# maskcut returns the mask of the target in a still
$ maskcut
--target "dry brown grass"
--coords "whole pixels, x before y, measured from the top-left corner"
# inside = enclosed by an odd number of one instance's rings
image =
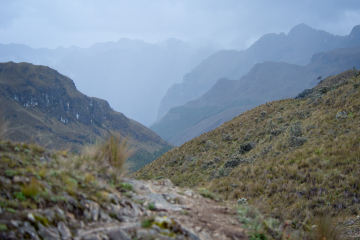
[[[126,162],[129,157],[132,153],[132,151],[127,145],[127,140],[121,140],[120,135],[111,134],[107,140],[103,143],[99,143],[85,147],[76,162],[81,169],[85,170],[98,170],[101,172],[108,174],[114,174],[120,177],[120,178],[127,174],[129,166]]]
[[[133,175],[138,178],[153,179],[159,176],[167,177],[180,186],[193,186],[204,187],[217,194],[221,194],[225,198],[236,200],[242,197],[247,198],[249,203],[254,204],[260,200],[264,205],[263,212],[270,215],[276,215],[276,209],[285,209],[285,219],[292,219],[296,222],[303,221],[309,211],[309,217],[312,221],[318,216],[328,214],[332,217],[337,216],[355,216],[360,214],[360,205],[355,202],[360,199],[360,124],[360,88],[354,88],[353,84],[360,82],[360,77],[353,77],[352,73],[345,73],[338,76],[331,77],[315,88],[314,95],[319,87],[328,85],[333,86],[338,85],[319,98],[297,99],[290,99],[271,102],[257,107],[242,114],[214,130],[204,134],[170,151],[152,163],[144,167]],[[220,171],[233,154],[238,154],[241,158],[250,160],[231,169],[231,174],[224,176],[212,177],[214,172]],[[302,145],[294,146],[290,145],[291,128],[295,129],[300,122],[301,138],[307,139]],[[242,155],[238,152],[240,145],[250,141],[255,144],[255,148]],[[334,118],[340,109],[348,113],[348,117],[344,119]],[[218,149],[210,148],[206,151],[205,144],[209,140],[218,145]],[[201,168],[206,162],[213,161],[216,156],[221,159],[206,168]],[[232,141],[223,141],[222,134],[231,134]],[[190,170],[179,173],[185,165]],[[261,117],[261,112],[266,112],[266,117]],[[270,132],[277,129],[279,133]]]

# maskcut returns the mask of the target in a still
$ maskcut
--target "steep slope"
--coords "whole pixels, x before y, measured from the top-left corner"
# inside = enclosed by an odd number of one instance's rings
[[[237,81],[224,79],[219,80],[208,92],[198,99],[190,102],[183,106],[171,109],[168,114],[150,128],[163,138],[175,145],[179,145],[207,131],[211,130],[243,112],[265,102],[292,97],[304,89],[313,87],[318,81],[319,76],[327,77],[325,76],[333,75],[354,67],[360,67],[360,46],[349,48],[342,48],[327,52],[315,54],[308,65],[302,66],[281,62],[266,62],[255,65],[250,72]],[[211,109],[212,111],[207,113],[203,113],[202,109]],[[190,121],[194,116],[198,116],[194,121]]]
[[[51,49],[34,49],[24,45],[16,44],[0,44],[0,62],[26,62],[50,67],[73,79],[78,89],[85,94],[107,100],[115,110],[121,112],[145,125],[149,125],[155,121],[158,107],[161,99],[172,84],[180,82],[183,76],[215,51],[207,47],[200,47],[175,39],[169,39],[159,44],[151,44],[138,40],[133,40],[122,38],[115,42],[97,43],[87,48],[76,47]]]
[[[359,166],[360,152],[359,124],[360,114],[360,78],[358,70],[350,70],[336,76],[328,77],[311,90],[304,91],[298,96],[307,98],[281,100],[267,103],[245,112],[212,131],[204,134],[170,151],[132,175],[142,179],[153,179],[161,176],[171,179],[177,186],[205,187],[212,191],[223,195],[225,199],[234,199],[245,198],[252,204],[257,204],[264,212],[281,219],[294,219],[293,225],[314,217],[329,214],[333,216],[355,216],[359,214],[360,192]]]
[[[314,54],[318,52],[322,52],[331,50],[341,47],[352,47],[360,44],[360,26],[355,26],[349,36],[336,36],[321,30],[316,30],[304,24],[300,24],[291,29],[287,36],[283,33],[277,34],[273,33],[265,35],[244,51],[228,51],[222,50],[212,55],[206,59],[189,73],[183,77],[183,82],[172,86],[162,100],[159,108],[157,122],[173,107],[181,106],[192,100],[199,98],[215,84],[217,80],[221,78],[238,79],[248,72],[257,63],[261,63],[265,61],[272,61],[285,62],[300,65],[307,65]]]
[[[139,123],[128,118],[123,114],[113,110],[105,100],[88,97],[78,91],[72,80],[48,67],[34,65],[26,63],[0,63],[0,109],[2,119],[9,123],[5,138],[15,141],[32,141],[43,146],[53,149],[68,149],[79,152],[84,145],[94,143],[98,140],[103,140],[111,132],[115,132],[126,138],[135,151],[132,159],[133,171],[150,162],[172,147],[149,129]]]

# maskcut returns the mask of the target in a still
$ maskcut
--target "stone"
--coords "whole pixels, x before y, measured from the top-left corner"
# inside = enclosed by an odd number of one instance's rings
[[[19,228],[22,224],[22,222],[21,221],[11,220],[10,222],[11,226],[15,228]]]
[[[29,238],[33,240],[40,240],[40,239],[34,227],[31,226],[29,222],[25,222],[24,225],[24,227],[19,228],[18,231],[22,238],[23,239],[29,239]]]
[[[22,183],[23,181],[23,177],[21,176],[13,176],[13,180],[12,178],[13,183]]]
[[[247,200],[246,198],[240,198],[242,199],[238,199],[237,202],[238,205],[248,205]]]
[[[131,238],[126,232],[119,228],[113,229],[112,229],[106,232],[110,239],[111,240],[131,240]]]
[[[10,185],[11,184],[11,180],[2,176],[0,176],[0,183],[3,185]]]
[[[112,219],[108,214],[108,213],[103,210],[100,210],[100,220],[107,222],[111,222],[112,220]]]
[[[343,119],[347,118],[347,116],[348,114],[344,111],[339,110],[336,115],[335,118],[338,119]]]
[[[62,240],[70,240],[72,237],[71,233],[69,229],[64,222],[59,222],[57,226],[59,232]]]
[[[54,227],[45,227],[40,223],[38,223],[38,229],[39,227],[38,233],[42,239],[51,240],[60,240],[60,238],[59,231]]]
[[[95,202],[90,200],[86,200],[85,205],[86,211],[85,209],[84,214],[86,218],[86,219],[94,221],[98,221],[99,217],[100,210],[100,206],[99,204]]]
[[[27,219],[32,222],[35,223],[36,221],[36,220],[33,214],[32,213],[28,213],[30,214],[27,214]]]

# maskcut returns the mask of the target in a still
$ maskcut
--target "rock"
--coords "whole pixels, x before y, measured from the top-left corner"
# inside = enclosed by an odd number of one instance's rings
[[[186,189],[188,190],[184,191],[184,194],[188,196],[193,196],[194,194],[194,192],[190,189]]]
[[[131,238],[126,232],[119,228],[114,228],[107,231],[107,235],[109,236],[110,240],[131,240]]]
[[[59,231],[54,227],[45,227],[40,223],[38,223],[38,229],[39,227],[38,233],[42,239],[51,240],[60,240],[60,238]]]
[[[86,200],[85,205],[86,211],[85,209],[84,214],[87,220],[98,221],[99,217],[100,210],[100,206],[99,204],[95,202],[90,200]]]
[[[21,221],[11,220],[10,222],[11,226],[15,228],[19,228],[22,224],[22,222]]]
[[[30,212],[27,216],[27,219],[32,222],[35,223],[36,221],[36,220],[33,214],[31,213]]]
[[[158,225],[159,227],[163,229],[167,229],[171,228],[174,224],[174,223],[171,219],[166,217],[167,216],[162,217],[156,216],[154,220],[154,224]]]
[[[29,239],[29,238],[33,240],[40,240],[40,239],[34,227],[31,226],[29,222],[25,222],[24,225],[25,226],[18,229],[19,234],[21,237],[21,239]]]
[[[23,181],[23,177],[21,176],[13,176],[13,180],[12,178],[13,183],[22,183]]]
[[[112,219],[108,214],[108,213],[103,210],[100,210],[100,219],[101,221],[110,222],[112,221]]]
[[[343,119],[347,118],[347,116],[348,114],[344,111],[339,110],[336,115],[335,118],[338,119]]]
[[[214,161],[213,159],[214,163],[220,162],[220,158],[218,157],[214,157]]]
[[[11,184],[11,180],[2,176],[0,176],[0,181],[1,185],[6,185],[4,186],[9,185]]]
[[[246,198],[240,198],[242,199],[238,199],[237,202],[238,205],[248,205],[247,200]]]
[[[151,230],[145,229],[138,229],[136,232],[136,238],[138,239],[149,240],[154,239],[155,235],[154,237],[154,234],[151,234],[150,231]],[[157,233],[155,232],[154,232],[155,234]]]
[[[70,240],[72,237],[71,233],[69,229],[64,222],[59,222],[57,226],[59,232],[62,240]]]

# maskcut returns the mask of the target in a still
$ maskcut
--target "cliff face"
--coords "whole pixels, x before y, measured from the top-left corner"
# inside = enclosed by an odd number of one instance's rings
[[[72,80],[50,68],[26,63],[9,63],[0,63],[0,70],[1,114],[5,121],[9,122],[6,138],[16,141],[34,141],[41,145],[56,149],[69,149],[73,151],[79,151],[84,145],[100,141],[108,136],[110,132],[115,132],[128,139],[129,143],[135,150],[135,158],[140,153],[146,153],[150,155],[170,149],[170,145],[149,129],[140,124],[113,110],[105,100],[89,97],[83,94],[77,90]],[[135,168],[141,167],[139,163],[134,163]],[[149,158],[146,163],[150,162]]]

